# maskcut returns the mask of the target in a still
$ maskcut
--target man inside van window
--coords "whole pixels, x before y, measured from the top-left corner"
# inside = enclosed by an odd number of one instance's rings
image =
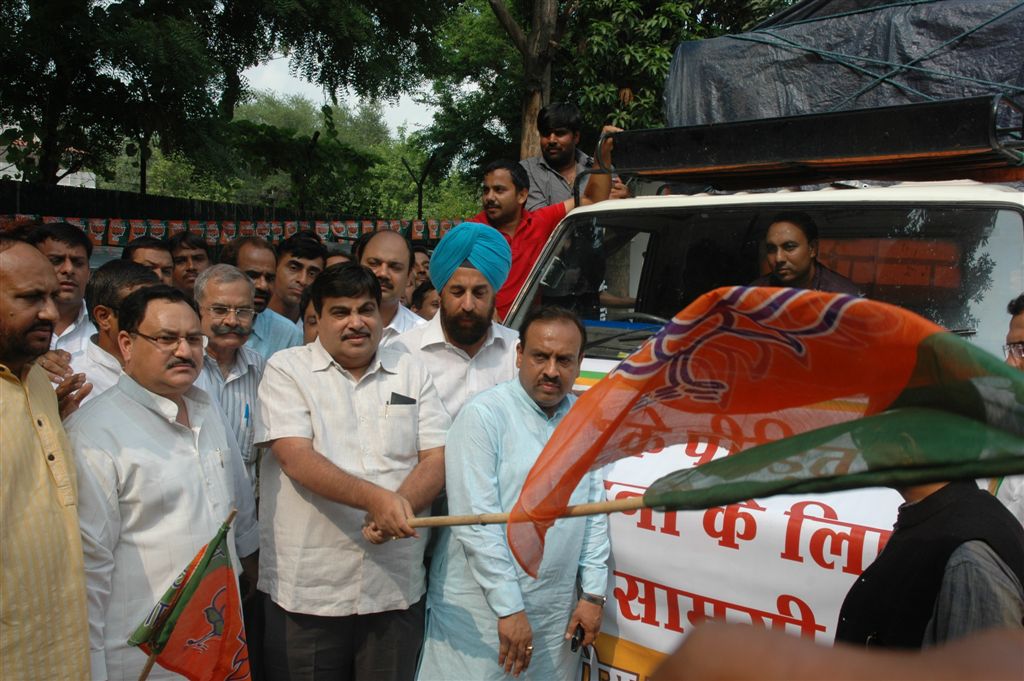
[[[860,296],[861,292],[852,281],[818,262],[818,228],[810,216],[801,212],[779,213],[772,218],[765,237],[766,258],[771,270],[768,274],[753,281],[751,286],[773,286],[801,288]]]
[[[1009,302],[1006,308],[1010,318],[1005,344],[1003,349],[1006,364],[1024,373],[1024,292]],[[1024,474],[991,479],[987,484],[987,489],[1001,501],[1020,522],[1024,525]]]

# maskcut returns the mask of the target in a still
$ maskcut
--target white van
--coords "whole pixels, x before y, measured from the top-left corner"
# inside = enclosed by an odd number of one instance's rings
[[[1009,320],[1006,304],[1024,290],[1024,191],[967,181],[868,187],[721,195],[655,196],[605,202],[572,211],[556,229],[505,321],[515,329],[533,304],[555,303],[577,310],[585,320],[589,338],[578,390],[586,390],[699,295],[721,286],[748,284],[766,272],[763,242],[773,215],[798,210],[811,216],[820,230],[819,261],[854,282],[867,298],[903,306],[1000,356]],[[602,635],[580,671],[584,678],[643,679],[702,618],[720,618],[782,629],[827,643],[833,639],[840,604],[851,583],[875,557],[890,533],[900,498],[893,490],[873,489],[802,497],[782,496],[714,509],[662,514],[648,510],[612,515],[612,571]],[[606,469],[608,498],[642,494],[649,484],[670,471],[703,463],[725,453],[678,445],[658,453],[625,459]]]

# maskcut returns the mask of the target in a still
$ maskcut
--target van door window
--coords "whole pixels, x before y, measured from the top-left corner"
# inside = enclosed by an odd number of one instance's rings
[[[747,285],[767,272],[764,243],[766,231],[778,209],[760,206],[620,211],[569,218],[524,299],[536,304],[556,304],[575,310],[586,320],[591,341],[590,355],[614,360],[625,356],[675,314],[702,294],[721,286]],[[868,205],[798,206],[813,218],[819,229],[818,262],[853,281],[866,297],[902,306],[966,337],[998,356],[1006,329],[1005,305],[1024,290],[1024,222],[1019,211],[993,207]],[[517,310],[508,320],[514,326],[525,311]]]

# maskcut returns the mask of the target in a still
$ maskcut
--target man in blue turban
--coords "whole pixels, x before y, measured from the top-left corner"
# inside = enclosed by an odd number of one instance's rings
[[[429,268],[430,277],[436,288],[442,289],[455,273],[457,269],[468,263],[468,266],[479,271],[496,291],[503,285],[511,266],[511,250],[506,240],[493,229],[482,223],[466,222],[458,225],[447,233],[438,245],[431,258]]]
[[[430,278],[439,293],[440,301],[439,313],[427,324],[407,331],[396,339],[396,344],[415,355],[429,369],[446,410],[453,417],[472,395],[515,376],[516,333],[494,321],[496,293],[506,281],[511,265],[511,248],[499,232],[482,223],[461,223],[448,232],[431,255],[429,268]]]

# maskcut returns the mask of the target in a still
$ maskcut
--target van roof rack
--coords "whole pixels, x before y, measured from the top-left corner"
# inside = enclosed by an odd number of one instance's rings
[[[825,183],[845,179],[908,181],[971,179],[988,182],[1024,181],[1024,108],[1004,94],[887,107],[683,127],[615,132],[612,159],[616,174],[672,182],[707,185],[724,191]]]

